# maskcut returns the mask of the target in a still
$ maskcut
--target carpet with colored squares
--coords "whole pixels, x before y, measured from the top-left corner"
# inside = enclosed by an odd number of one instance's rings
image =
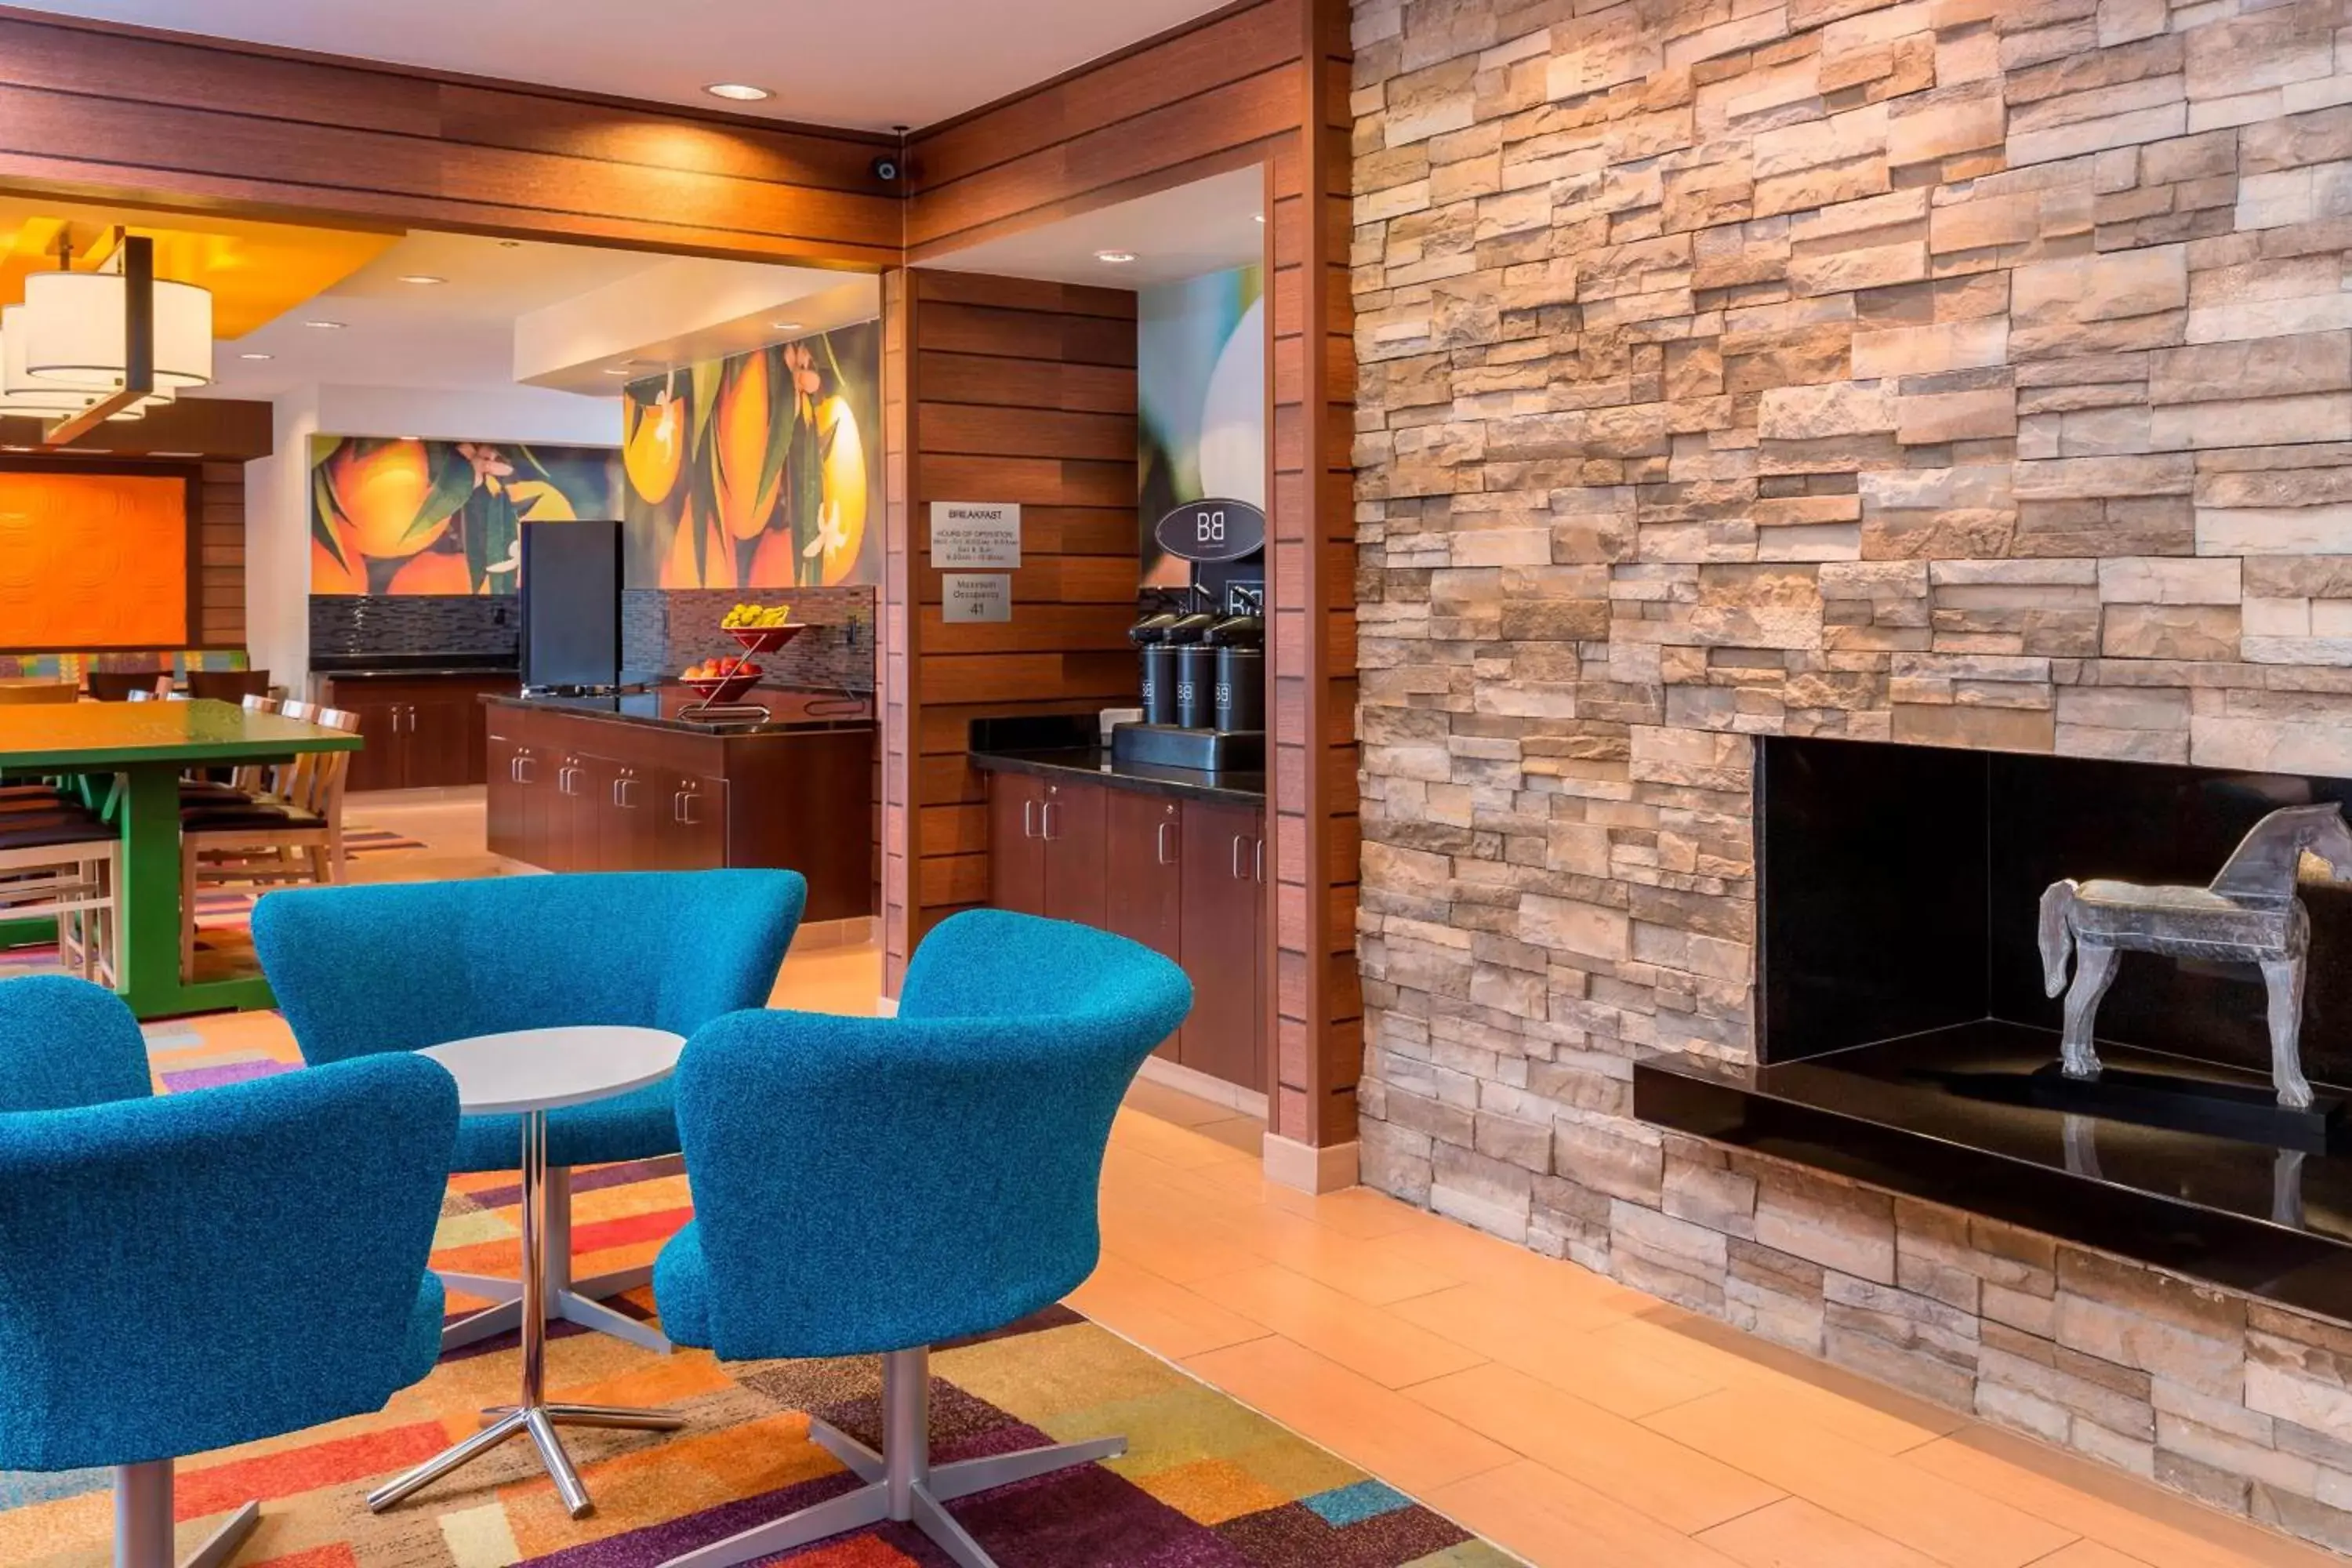
[[[481,1408],[512,1400],[520,1360],[513,1334],[449,1353],[433,1376],[376,1415],[183,1463],[177,1488],[184,1553],[245,1500],[261,1500],[264,1521],[237,1560],[239,1568],[643,1568],[852,1488],[855,1479],[805,1437],[812,1415],[872,1443],[879,1442],[879,1363],[868,1358],[721,1365],[698,1351],[659,1355],[566,1325],[553,1330],[549,1354],[551,1393],[572,1402],[670,1407],[689,1420],[670,1434],[564,1429],[597,1508],[586,1521],[570,1521],[524,1444],[511,1444],[379,1518],[363,1506],[370,1488],[477,1429]],[[1005,1568],[1496,1568],[1519,1561],[1133,1344],[1058,1307],[1003,1332],[942,1350],[933,1357],[933,1453],[937,1462],[1119,1433],[1129,1439],[1126,1458],[989,1492],[953,1505],[957,1516]],[[573,1180],[575,1270],[584,1276],[646,1263],[690,1213],[681,1162],[672,1158],[579,1171]],[[112,1520],[107,1472],[0,1476],[0,1563],[17,1568],[101,1568]],[[459,1271],[512,1273],[519,1191],[512,1174],[485,1173],[453,1182],[436,1239],[436,1265]],[[249,1047],[158,1025],[149,1029],[160,1086],[174,1093],[292,1068],[291,1047],[258,1016]],[[767,1561],[806,1568],[954,1568],[950,1559],[908,1526],[884,1525]],[[640,1318],[654,1315],[649,1289],[614,1303]]]

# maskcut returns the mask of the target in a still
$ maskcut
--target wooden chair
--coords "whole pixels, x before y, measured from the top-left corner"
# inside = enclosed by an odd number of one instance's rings
[[[202,889],[236,884],[266,887],[341,882],[344,874],[342,805],[350,752],[303,752],[283,770],[281,789],[240,806],[183,806],[182,866],[182,974],[193,978],[195,930],[194,913]],[[280,709],[289,716],[352,733],[359,732],[359,716],[351,711],[289,700]]]
[[[116,901],[120,869],[119,838],[97,816],[68,805],[54,812],[0,814],[0,921],[53,918],[58,923],[60,962],[84,978],[108,985],[115,984]]]
[[[252,763],[229,770],[217,769],[197,770],[183,775],[180,791],[182,809],[203,805],[247,805],[277,792],[281,764]],[[262,694],[247,693],[240,700],[246,712],[274,713],[279,710],[279,700]]]
[[[248,697],[267,696],[269,687],[269,672],[266,670],[216,670],[196,669],[187,673],[186,687],[190,695],[198,700],[237,701]]]
[[[86,677],[89,693],[95,700],[104,701],[142,700],[168,694],[173,688],[172,677],[165,673],[90,670]]]

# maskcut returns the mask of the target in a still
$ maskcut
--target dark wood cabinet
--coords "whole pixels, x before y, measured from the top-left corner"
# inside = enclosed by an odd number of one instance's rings
[[[1027,775],[1000,772],[992,778],[990,800],[990,852],[991,903],[997,908],[1034,914],[1045,913],[1045,844],[1038,824],[1044,795],[1043,781]]]
[[[1107,826],[1105,845],[1105,927],[1181,963],[1183,809],[1172,800],[1120,790],[1103,790]],[[1159,1047],[1159,1055],[1181,1061],[1181,1030]]]
[[[873,731],[866,727],[740,735],[632,722],[559,708],[492,701],[479,721],[488,768],[488,846],[495,854],[553,871],[688,869],[770,866],[799,870],[810,883],[805,920],[830,921],[872,914]]]
[[[991,902],[997,907],[1091,924],[1127,936],[1180,962],[1194,984],[1196,1003],[1188,1020],[1157,1053],[1193,1070],[1263,1093],[1268,1089],[1265,847],[1263,809],[1235,802],[1181,800],[1117,787],[996,770],[990,780]]]
[[[330,677],[321,689],[322,702],[358,714],[363,746],[352,758],[346,787],[354,792],[482,784],[494,775],[478,700],[484,693],[510,693],[516,689],[513,678],[469,676],[337,677]]]
[[[1107,890],[1105,791],[1097,786],[1046,783],[1039,810],[1039,827],[1044,845],[1044,914],[1050,918],[1098,927],[1106,925]]]
[[[1260,1091],[1266,1089],[1264,1042],[1264,898],[1258,879],[1263,863],[1263,814],[1254,808],[1212,802],[1187,802],[1181,862],[1180,958],[1195,985],[1195,1003],[1181,1035],[1179,1060],[1182,1066]]]

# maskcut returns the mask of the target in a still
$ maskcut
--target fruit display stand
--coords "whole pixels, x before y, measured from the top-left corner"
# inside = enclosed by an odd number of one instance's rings
[[[769,626],[724,627],[743,650],[724,665],[714,678],[687,678],[683,682],[697,692],[698,700],[679,709],[678,719],[706,722],[766,722],[772,715],[765,705],[740,700],[760,679],[763,671],[746,668],[754,654],[771,653],[787,644],[805,629],[806,623],[790,623]]]

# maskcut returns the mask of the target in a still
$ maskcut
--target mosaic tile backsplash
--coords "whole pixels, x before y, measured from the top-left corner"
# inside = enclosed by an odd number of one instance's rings
[[[729,609],[744,599],[791,605],[793,620],[813,627],[776,652],[758,657],[767,672],[764,684],[871,692],[875,686],[875,590],[869,586],[854,587],[780,589],[742,594],[732,590],[625,590],[622,596],[624,680],[646,681],[673,677],[700,659],[737,654],[741,650],[719,626]]]

